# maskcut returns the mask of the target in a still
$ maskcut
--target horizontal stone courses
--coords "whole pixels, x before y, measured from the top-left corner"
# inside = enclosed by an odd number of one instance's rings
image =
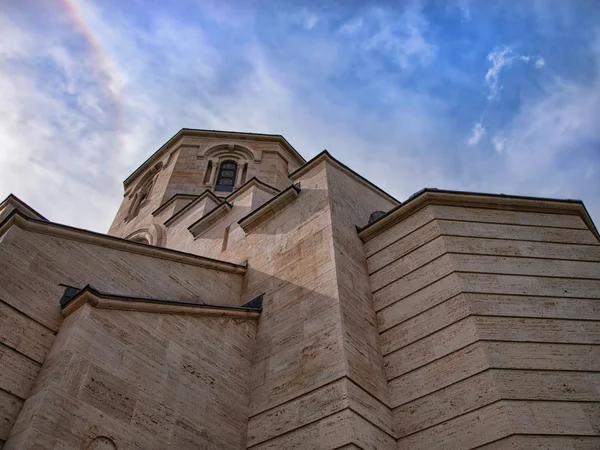
[[[427,288],[453,274],[462,275],[490,276],[499,277],[516,277],[524,279],[536,279],[549,280],[557,282],[566,281],[580,281],[591,282],[598,285],[598,289],[600,289],[600,276],[592,278],[585,277],[567,276],[537,275],[490,272],[477,272],[461,270],[452,270],[447,273],[443,274],[429,283],[405,294],[398,298],[386,297],[384,303],[378,305],[377,299],[375,299],[375,310],[378,314],[383,310],[391,307],[395,304],[414,294]],[[554,291],[547,294],[541,294],[522,292],[524,293],[512,292],[500,292],[492,290],[485,290],[483,284],[481,284],[482,290],[472,290],[467,286],[459,292],[466,293],[489,294],[522,295],[525,296],[555,297]],[[563,298],[597,298],[594,292],[590,292],[591,295],[580,296],[564,295]],[[383,288],[403,280],[402,279],[394,281]],[[374,294],[382,290],[380,289]]]
[[[531,433],[511,433],[510,435],[490,442],[491,443],[476,447],[477,449],[486,450],[490,449],[495,450],[505,450],[526,449],[543,448],[546,450],[597,450],[600,446],[600,436],[584,436],[568,434],[545,434],[543,435]]]
[[[501,369],[540,370],[562,372],[570,371],[583,372],[593,372],[600,371],[600,346],[593,344],[556,343],[550,342],[496,341],[482,339],[471,343],[464,346],[388,380],[390,389],[391,407],[395,408],[431,394],[486,370],[491,369]],[[572,350],[579,348],[585,351],[593,348],[598,355],[597,364],[573,368],[558,367],[549,368],[550,362],[554,361],[545,356],[542,359],[543,365],[534,367],[526,367],[502,360],[500,356],[489,352],[495,350],[489,345],[509,347],[529,345],[552,350],[556,347],[564,349],[570,349],[572,358],[578,353]],[[445,367],[452,367],[452,372],[444,372],[446,378],[437,378],[437,373]],[[399,392],[404,393],[405,397],[401,402],[398,397]],[[564,358],[559,362],[567,364],[568,360]],[[579,363],[586,362],[579,359]],[[536,361],[530,360],[530,364]]]
[[[474,338],[466,343],[457,347],[452,350],[433,358],[427,360],[419,365],[406,370],[405,372],[399,373],[389,377],[386,381],[390,382],[436,362],[440,361],[447,357],[452,355],[474,344],[490,342],[499,343],[510,343],[533,344],[564,345],[566,344],[574,346],[596,346],[600,345],[599,341],[595,339],[591,342],[582,342],[564,341],[538,340],[514,339]],[[389,356],[402,350],[402,348],[391,352],[385,356]],[[410,344],[403,348],[404,349],[413,344]]]
[[[0,225],[0,235],[9,227],[15,225],[23,229],[43,234],[48,234],[78,241],[82,241],[90,244],[102,246],[133,253],[137,253],[151,257],[164,259],[186,264],[204,267],[216,270],[243,275],[247,271],[245,266],[170,249],[148,245],[109,235],[106,235],[51,222],[43,221],[27,217],[15,210]]]
[[[574,400],[535,399],[523,398],[518,399],[507,397],[501,397],[489,402],[465,411],[461,413],[443,420],[405,434],[398,434],[397,440],[398,439],[409,437],[430,429],[447,423],[460,418],[465,415],[478,411],[502,401],[519,402],[559,403],[579,404],[580,403],[600,404],[600,401],[596,400],[592,401]],[[570,435],[573,436],[598,436],[600,439],[600,435],[596,434],[590,434],[588,435]],[[552,436],[552,434],[543,434],[542,436]],[[564,434],[556,434],[556,436],[567,436]],[[485,443],[486,446],[493,442]],[[473,449],[480,448],[479,446],[477,447],[472,447]]]
[[[439,209],[453,209],[463,214],[472,211],[477,211],[477,214],[471,214],[468,219],[478,215],[480,220],[482,215],[489,211],[492,216],[488,220],[496,223],[500,218],[506,221],[512,217],[519,217],[518,223],[522,223],[524,217],[531,217],[543,223],[543,215],[553,215],[555,223],[561,215],[568,221],[577,218],[589,229],[596,238],[600,240],[598,233],[585,208],[581,201],[534,198],[465,192],[424,189],[374,222],[360,229],[359,235],[365,243],[384,233],[398,223],[408,219],[426,206],[437,207],[437,215],[441,215]],[[452,218],[457,218],[455,214]]]
[[[264,440],[248,445],[247,449],[255,448],[260,445],[294,432],[318,422],[336,415],[344,411],[351,411],[390,437],[396,440],[396,436],[392,434],[368,419],[354,408],[350,406],[347,406],[343,408],[319,417],[309,422],[305,423],[300,426],[293,428]],[[332,448],[332,450],[343,448],[348,448],[345,446]],[[355,445],[358,448],[362,449],[363,448]]]
[[[319,385],[317,385],[311,390],[307,392],[304,392],[297,396],[286,400],[272,406],[261,411],[256,412],[249,415],[249,420],[263,414],[267,413],[288,403],[292,402],[310,395],[317,390],[321,389],[345,379],[347,380],[367,394],[372,398],[383,405],[390,407],[381,400],[376,397],[357,383],[347,376],[342,376],[332,380],[331,380]]]
[[[517,239],[491,238],[445,234],[438,234],[428,240],[415,245],[412,239],[410,249],[404,253],[396,253],[391,257],[387,258],[383,265],[380,255],[376,258],[370,257],[367,262],[374,261],[376,265],[370,264],[371,269],[369,275],[373,276],[396,262],[424,249],[428,245],[435,241],[440,240],[440,246],[444,247],[443,253],[448,253],[478,256],[488,256],[537,259],[545,260],[594,262],[600,262],[600,245],[592,244],[575,244],[568,242],[549,242]],[[520,249],[515,247],[518,243],[523,243]],[[459,243],[463,243],[463,248],[459,248]]]
[[[44,361],[40,361],[25,353],[19,350],[13,346],[5,342],[0,342],[0,349],[5,348],[9,349],[24,358],[41,367]]]
[[[385,329],[380,328],[382,354],[385,356],[391,353],[421,340],[469,317],[489,317],[515,319],[566,320],[573,321],[593,322],[600,321],[600,303],[593,305],[594,307],[591,315],[579,317],[571,317],[558,314],[554,315],[549,314],[541,315],[514,314],[496,312],[492,313],[477,313],[471,312],[467,309],[461,314],[455,317],[448,317],[449,322],[433,328],[428,328],[421,334],[411,339],[407,338],[405,330],[398,331],[406,322],[416,319],[449,302],[457,298],[461,293],[441,303],[419,313],[411,318]],[[600,299],[556,299],[564,301],[584,301],[588,303],[595,303],[600,301]],[[393,342],[401,338],[404,343],[390,351],[390,347],[395,347]],[[399,336],[391,338],[387,336],[399,334]],[[582,310],[582,316],[586,311]]]
[[[571,260],[552,258],[538,258],[511,256],[502,256],[486,254],[481,255],[450,252],[439,249],[432,254],[432,258],[422,262],[416,267],[409,267],[408,271],[404,273],[398,270],[391,270],[389,265],[385,272],[380,271],[376,274],[371,276],[371,280],[373,287],[373,295],[393,284],[413,275],[419,270],[430,264],[445,264],[454,272],[478,273],[512,275],[580,279],[600,279],[600,262],[592,261]],[[437,266],[433,265],[427,270],[430,275],[436,272]],[[536,263],[540,259],[547,261],[542,265]]]
[[[417,398],[398,406],[392,408],[394,411],[420,401],[421,400],[429,396],[449,389],[457,385],[481,376],[488,373],[498,373],[505,372],[509,373],[513,372],[517,373],[526,372],[543,376],[544,374],[560,376],[562,374],[580,374],[584,375],[589,374],[595,377],[598,376],[600,382],[600,367],[596,370],[576,370],[554,369],[520,368],[500,367],[490,367],[463,378],[456,382],[443,387],[429,393],[421,397]],[[600,396],[598,400],[589,400],[589,402],[596,403],[600,402]],[[545,399],[548,401],[559,401],[561,400]],[[522,399],[525,400],[540,400],[537,398],[531,399]],[[582,402],[586,402],[586,400],[576,400]],[[571,400],[563,400],[566,401],[573,401]]]
[[[522,400],[501,400],[421,431],[399,439],[399,448],[421,449],[444,448],[481,448],[510,436],[519,435],[552,436],[598,436],[598,427],[600,423],[600,404],[596,403],[537,401]],[[534,448],[548,448],[537,441]],[[437,446],[433,447],[431,442],[437,442]],[[466,429],[470,432],[459,432]]]
[[[43,323],[28,315],[14,306],[6,302],[1,298],[0,299],[0,303],[12,309],[19,314],[44,328],[53,334],[56,334],[56,331],[49,327]]]
[[[578,245],[585,246],[600,246],[600,244],[587,229],[563,227],[554,227],[550,225],[537,225],[502,223],[495,223],[475,221],[455,220],[436,218],[429,218],[428,220],[414,228],[410,232],[403,234],[399,231],[395,240],[387,243],[382,247],[373,252],[367,253],[367,259],[371,260],[375,257],[381,257],[381,253],[402,241],[434,226],[439,228],[436,236],[450,236],[476,239],[477,238],[495,241],[499,240],[529,242],[543,242],[559,244],[572,244],[571,239],[576,239]],[[535,229],[549,229],[544,234]],[[470,224],[468,228],[464,228],[464,224]],[[574,234],[568,230],[575,230]]]
[[[403,437],[425,430],[500,400],[544,401],[594,403],[600,402],[600,391],[596,388],[600,383],[600,372],[575,372],[509,369],[488,369],[431,394],[403,405],[394,409],[394,414],[397,436]]]
[[[600,318],[572,318],[566,319],[563,317],[550,317],[528,316],[505,315],[495,314],[468,314],[463,317],[453,322],[435,329],[407,343],[403,344],[392,350],[382,350],[383,357],[391,354],[431,336],[448,328],[460,322],[462,322],[470,318],[493,318],[502,320],[506,319],[520,321],[532,321],[531,323],[536,323],[533,321],[559,322],[571,322],[575,323],[580,322],[588,323],[593,322],[600,322]],[[592,342],[578,342],[583,344],[592,343],[596,343],[600,344],[600,340]],[[489,337],[482,337],[481,340],[496,340]],[[598,303],[598,308],[600,309],[600,300],[592,300]],[[511,341],[511,339],[497,339],[503,341]],[[399,324],[394,327],[388,329],[384,331],[387,331],[403,324]],[[538,342],[536,341],[529,341],[523,340],[523,342]],[[566,341],[558,341],[563,344]],[[541,341],[545,343],[550,341]]]

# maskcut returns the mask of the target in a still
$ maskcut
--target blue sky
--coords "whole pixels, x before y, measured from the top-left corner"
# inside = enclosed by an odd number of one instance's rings
[[[181,127],[283,134],[308,160],[326,147],[333,155],[401,200],[426,187],[563,198],[582,198],[596,222],[600,222],[600,4],[596,1],[384,1],[159,1],[24,0],[0,3],[0,198],[12,192],[52,220],[102,232],[106,231],[122,198],[122,180]]]

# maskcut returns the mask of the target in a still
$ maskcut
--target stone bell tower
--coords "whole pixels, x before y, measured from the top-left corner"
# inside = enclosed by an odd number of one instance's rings
[[[207,207],[216,205],[234,191],[254,178],[279,190],[286,188],[292,183],[287,176],[306,162],[282,135],[182,129],[148,159],[124,181],[124,198],[108,234],[160,246],[164,236],[164,222],[200,196],[209,198]]]

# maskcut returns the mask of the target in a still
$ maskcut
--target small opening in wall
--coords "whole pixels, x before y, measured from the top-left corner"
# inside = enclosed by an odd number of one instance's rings
[[[173,159],[175,152],[176,151],[174,151],[170,153],[166,162],[165,166],[169,166],[169,165]]]
[[[226,250],[227,249],[229,233],[230,231],[230,225],[225,228],[224,233],[222,247],[222,252]]]
[[[246,182],[247,176],[248,167],[248,163],[245,163],[242,170],[241,181],[240,183],[243,184]]]
[[[205,185],[209,184],[212,170],[212,161],[208,161],[203,182],[204,186]]]
[[[228,192],[232,192],[235,185],[236,176],[238,167],[236,161],[225,161],[221,163],[217,176],[217,180],[215,188],[215,191]]]

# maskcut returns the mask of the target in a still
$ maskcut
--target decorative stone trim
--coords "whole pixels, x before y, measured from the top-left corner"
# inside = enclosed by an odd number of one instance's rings
[[[192,210],[195,206],[207,197],[209,197],[217,204],[221,203],[221,199],[216,196],[212,191],[207,189],[199,195],[194,200],[184,207],[178,212],[164,222],[164,225],[168,227],[188,212]]]
[[[249,233],[266,220],[274,215],[281,210],[285,206],[297,198],[301,189],[299,184],[295,184],[280,192],[280,193],[264,204],[238,221],[238,223],[245,233]]]
[[[255,187],[273,195],[277,195],[281,192],[280,190],[263,182],[255,177],[253,177],[233,192],[224,199],[230,203],[242,193],[246,191],[251,187]]]
[[[226,317],[238,319],[258,319],[262,309],[249,306],[243,307],[236,307],[219,305],[197,304],[189,302],[140,298],[129,296],[102,293],[87,285],[69,300],[62,308],[62,315],[67,317],[86,303],[95,308],[139,312],[166,314],[172,314],[195,315],[217,317]]]
[[[172,151],[176,150],[185,136],[200,137],[213,137],[221,139],[228,139],[237,141],[242,140],[267,141],[280,143],[288,155],[299,164],[303,164],[307,162],[291,145],[282,135],[276,135],[256,133],[230,132],[210,130],[206,130],[183,128],[172,137],[133,172],[130,176],[125,179],[124,184],[126,190],[133,180],[141,173],[155,162],[159,160],[168,149]]]
[[[18,198],[18,197],[11,193],[0,203],[0,214],[7,208],[11,207],[15,210],[19,210],[23,214],[37,219],[46,221],[47,219],[23,201]]]
[[[600,236],[583,203],[579,200],[572,200],[568,199],[562,200],[521,196],[511,196],[500,194],[487,194],[468,192],[431,189],[422,189],[412,196],[405,202],[391,210],[386,214],[362,228],[358,229],[359,237],[365,242],[422,208],[431,204],[486,208],[546,213],[578,215],[600,242]]]
[[[228,214],[232,210],[232,206],[228,201],[224,201],[209,212],[209,213],[202,217],[198,220],[188,227],[188,229],[192,235],[196,238],[207,230]]]
[[[398,206],[401,202],[396,199],[383,190],[348,167],[333,157],[327,150],[324,150],[304,165],[289,175],[289,178],[293,181],[297,180],[314,167],[324,161],[325,161],[337,168],[365,187],[376,193],[392,203]]]
[[[243,275],[246,271],[246,267],[228,262],[200,256],[160,247],[143,244],[116,237],[93,232],[51,222],[30,218],[15,209],[0,225],[0,237],[13,226],[30,231],[64,238],[119,250],[196,266]]]
[[[183,199],[189,199],[191,202],[199,197],[199,195],[176,193],[160,206],[155,210],[151,213],[154,217],[155,216],[176,200]],[[186,204],[186,206],[184,208],[188,206]]]

